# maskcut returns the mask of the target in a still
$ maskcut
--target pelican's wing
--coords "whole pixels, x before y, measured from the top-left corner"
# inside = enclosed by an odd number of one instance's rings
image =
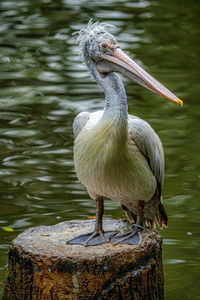
[[[131,137],[135,142],[137,146],[140,151],[145,157],[147,160],[152,172],[156,178],[157,179],[158,189],[160,196],[163,188],[164,182],[164,154],[162,144],[158,136],[149,124],[145,121],[139,118],[129,115],[129,133]]]
[[[76,138],[83,128],[89,129],[93,127],[99,121],[103,114],[103,111],[99,111],[92,113],[86,112],[82,112],[78,114],[74,120],[73,125],[73,131],[74,137],[76,140]]]
[[[164,154],[162,144],[158,136],[149,124],[143,120],[139,118],[133,116],[129,116],[129,133],[131,138],[133,139],[141,153],[144,155],[147,160],[149,165],[152,172],[156,178],[157,182],[157,188],[154,195],[152,199],[154,202],[157,198],[158,206],[153,206],[155,209],[155,220],[160,226],[162,228],[168,224],[168,218],[162,203],[162,191],[164,183]],[[149,223],[153,226],[154,220],[153,222],[150,217]]]

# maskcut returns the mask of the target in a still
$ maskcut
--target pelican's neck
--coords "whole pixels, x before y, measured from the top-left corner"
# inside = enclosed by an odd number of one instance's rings
[[[115,73],[110,73],[106,75],[103,81],[102,86],[104,90],[105,95],[105,99],[104,112],[99,124],[105,126],[105,132],[108,131],[107,139],[107,146],[110,142],[110,146],[111,152],[109,153],[117,153],[118,157],[123,153],[125,153],[121,150],[126,148],[128,135],[128,118],[127,103],[126,94],[123,83],[119,75]]]
[[[126,95],[126,94],[123,83],[120,77],[117,73],[109,73],[111,74],[107,74],[106,78],[103,80],[103,84],[102,85],[104,90],[105,96],[104,116],[110,116],[114,119],[117,119],[123,121],[127,120],[128,116],[127,100]]]

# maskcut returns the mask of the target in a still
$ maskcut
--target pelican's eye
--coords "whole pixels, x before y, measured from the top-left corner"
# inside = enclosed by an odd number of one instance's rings
[[[111,46],[109,42],[103,42],[99,43],[100,48],[104,51],[108,51],[109,50]]]

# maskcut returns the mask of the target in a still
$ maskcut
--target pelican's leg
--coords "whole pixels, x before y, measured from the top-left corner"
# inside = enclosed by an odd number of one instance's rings
[[[95,229],[94,231],[85,242],[84,245],[87,246],[89,242],[93,239],[98,236],[100,236],[100,240],[99,242],[98,240],[98,245],[100,241],[101,244],[103,243],[108,242],[110,241],[104,237],[104,234],[102,222],[103,218],[104,210],[104,201],[103,197],[99,197],[95,200],[96,204],[96,212]],[[94,245],[93,243],[92,245]]]
[[[144,227],[142,226],[143,220],[144,210],[145,202],[143,201],[138,201],[138,205],[137,218],[135,224],[133,224],[133,230],[130,232],[119,235],[121,236],[116,236],[110,241],[114,243],[115,244],[139,244],[141,240],[141,236],[140,232]]]
[[[92,233],[81,235],[67,242],[67,243],[72,244],[80,244],[86,246],[92,246],[102,244],[109,242],[110,237],[117,233],[115,232],[110,231],[104,232],[103,229],[102,223],[104,211],[104,202],[103,197],[99,197],[95,199],[96,205],[96,213],[95,228],[93,233]]]

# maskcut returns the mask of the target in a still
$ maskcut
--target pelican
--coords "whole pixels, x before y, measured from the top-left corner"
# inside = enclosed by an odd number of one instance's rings
[[[147,122],[135,116],[128,114],[128,109],[125,89],[119,73],[124,75],[149,90],[182,105],[182,101],[144,70],[121,50],[114,36],[107,31],[108,24],[90,21],[85,29],[80,29],[78,39],[81,49],[83,59],[91,75],[96,82],[103,89],[105,96],[104,110],[93,112],[82,112],[78,114],[73,123],[74,141],[74,160],[77,177],[86,188],[90,196],[96,203],[96,216],[94,233],[78,237],[68,242],[89,245],[96,245],[112,240],[118,243],[131,243],[130,241],[144,227],[152,228],[156,223],[162,228],[167,227],[168,219],[163,205],[162,194],[164,179],[164,156],[162,144],[158,136]],[[108,234],[104,232],[102,222],[104,211],[104,198],[120,202],[130,222],[134,224],[131,231],[123,235]]]

